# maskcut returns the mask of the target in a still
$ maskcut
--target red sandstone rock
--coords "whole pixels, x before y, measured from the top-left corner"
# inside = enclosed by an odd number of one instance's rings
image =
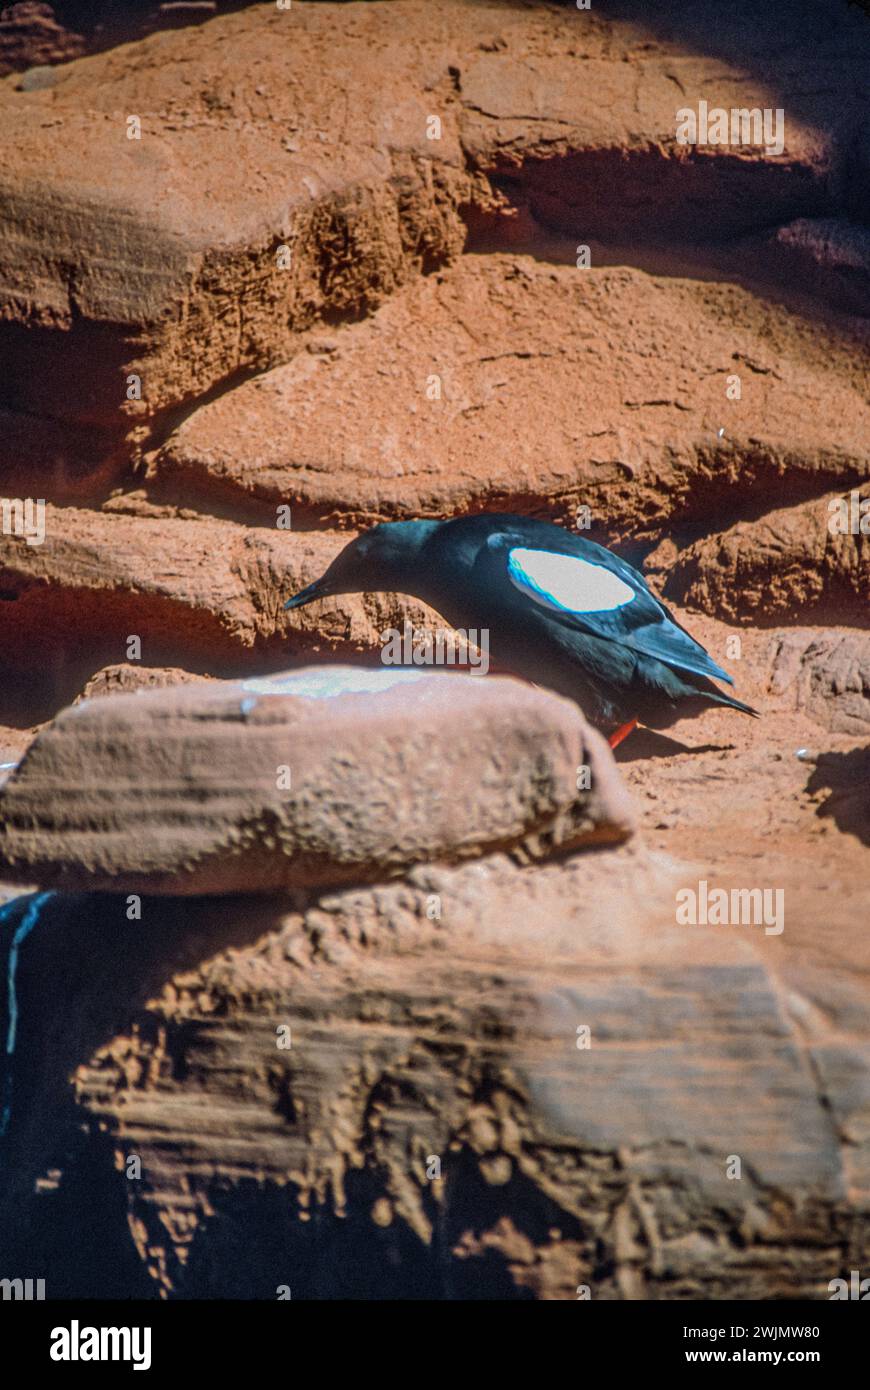
[[[856,368],[869,361],[865,345],[846,325],[823,340],[797,313],[765,304],[733,286],[669,279],[622,267],[585,270],[506,255],[465,257],[455,268],[409,286],[364,322],[331,334],[307,334],[291,362],[240,386],[191,413],[171,436],[151,467],[160,494],[241,509],[270,522],[283,502],[322,526],[340,515],[357,525],[397,516],[442,515],[484,508],[544,511],[576,526],[578,506],[589,506],[592,523],[617,537],[667,521],[706,519],[804,487],[818,490],[869,473],[870,410]],[[741,398],[728,399],[736,379]]]
[[[372,650],[383,628],[401,626],[404,616],[417,626],[431,620],[431,609],[393,595],[347,596],[291,616],[283,611],[283,600],[320,574],[351,535],[245,527],[209,518],[166,516],[155,509],[143,515],[48,507],[45,513],[45,541],[36,547],[21,537],[0,535],[0,633],[6,665],[35,677],[47,662],[91,660],[91,668],[127,661],[128,638],[141,638],[140,659],[148,665],[197,665],[218,674],[235,663],[250,671],[256,659],[272,661],[330,651]]]
[[[850,135],[865,111],[866,64],[852,38],[857,17],[797,43],[783,63],[781,24],[756,21],[751,65],[689,54],[678,33],[651,42],[645,24],[555,10],[397,0],[389,5],[253,7],[180,32],[162,33],[62,69],[47,92],[0,87],[0,116],[13,157],[1,187],[8,246],[0,289],[2,405],[129,434],[242,370],[266,367],[291,355],[295,333],[323,316],[348,318],[367,313],[407,280],[456,258],[466,237],[462,213],[499,220],[506,201],[531,210],[539,222],[577,237],[722,237],[734,231],[841,212]],[[713,94],[720,104],[788,107],[784,149],[677,145],[677,111]],[[804,67],[810,62],[819,80],[816,96],[805,95]],[[141,399],[128,395],[130,374],[140,378]],[[132,118],[139,119],[141,139],[127,138]]]
[[[50,1294],[272,1297],[285,1281],[296,1296],[575,1298],[578,1282],[603,1298],[827,1297],[827,1280],[861,1264],[867,1250],[868,676],[864,549],[823,535],[827,499],[867,479],[866,326],[843,314],[864,307],[861,220],[868,216],[865,17],[845,6],[784,7],[620,1],[620,18],[572,5],[296,4],[288,26],[271,5],[0,85],[5,154],[0,279],[0,494],[49,498],[45,546],[0,536],[0,765],[22,816],[0,834],[64,843],[79,871],[116,851],[100,819],[112,806],[126,851],[144,855],[159,825],[168,896],[143,898],[139,920],[117,894],[50,897],[20,954],[13,1110],[0,1187],[3,1267],[51,1279]],[[676,611],[764,715],[744,722],[713,710],[662,735],[638,730],[616,753],[646,842],[518,868],[560,846],[548,814],[574,712],[543,724],[543,763],[516,752],[533,693],[510,685],[506,734],[473,681],[477,722],[454,715],[401,774],[403,815],[320,821],[334,851],[375,854],[363,875],[400,880],[259,898],[174,898],[194,832],[221,841],[258,769],[249,745],[281,733],[254,709],[221,730],[224,765],[207,740],[134,742],[136,779],[125,793],[106,740],[86,754],[73,729],[107,728],[118,705],[179,709],[213,687],[96,700],[65,714],[18,770],[33,728],[77,696],[282,666],[310,655],[370,651],[381,628],[428,615],[395,595],[339,599],[288,617],[280,601],[322,571],[351,530],[277,532],[274,508],[290,500],[298,524],[352,528],[382,515],[506,505],[573,523],[575,503],[591,502],[599,536],[635,540],[656,588],[675,587],[695,609]],[[672,115],[699,99],[784,104],[785,154],[675,146]],[[786,929],[675,927],[674,893],[699,881],[784,889]],[[404,869],[407,844],[474,853],[509,821],[513,853]],[[212,863],[211,886],[270,880],[265,833],[245,857]],[[449,418],[426,424],[419,383],[446,358]],[[493,778],[448,819],[432,776],[464,788],[487,756]],[[376,742],[351,743],[345,768],[385,777]],[[26,907],[0,882],[7,929]],[[596,774],[623,806],[606,751]],[[142,373],[143,402],[126,401],[128,371]],[[142,637],[144,665],[126,664],[128,635]],[[125,140],[129,113],[143,115],[143,142]],[[209,748],[184,785],[185,749]],[[735,1151],[745,1162],[741,1183],[723,1177]],[[575,268],[576,245],[589,242],[593,270]],[[221,791],[199,806],[184,798],[199,785]],[[739,403],[723,394],[731,371],[743,380]],[[144,1164],[139,1183],[122,1177],[131,1154]],[[292,1049],[276,1048],[279,1023],[292,1026]],[[287,243],[292,265],[278,275],[274,252]],[[425,138],[430,114],[442,118],[441,141]],[[154,799],[162,769],[175,799]]]
[[[865,622],[870,588],[870,489],[866,486],[794,506],[777,508],[756,521],[741,521],[721,534],[708,536],[684,550],[670,570],[663,590],[668,597],[729,619],[759,619],[778,622],[795,613],[819,620]]]
[[[179,894],[258,893],[301,886],[382,878],[418,862],[454,860],[520,844],[537,852],[621,841],[632,831],[631,812],[606,744],[569,702],[510,679],[406,670],[315,667],[285,676],[159,689],[87,702],[66,712],[41,734],[4,789],[0,803],[0,876],[43,885],[94,891]],[[591,789],[578,791],[579,767],[590,768]]]
[[[117,1297],[122,1288],[182,1297],[274,1297],[276,1286],[291,1283],[294,1297],[521,1297],[573,1300],[584,1283],[594,1298],[825,1298],[827,1281],[861,1260],[870,1180],[865,1097],[868,1080],[867,933],[839,934],[848,919],[836,898],[824,928],[796,884],[781,939],[747,928],[677,927],[674,890],[705,873],[699,865],[651,859],[628,847],[523,871],[501,856],[458,867],[421,867],[399,883],[336,890],[304,901],[145,899],[140,920],[127,920],[125,899],[57,896],[46,904],[19,966],[19,1106],[11,1136],[15,1178],[0,1196],[0,1216],[27,1273],[39,1258],[46,1228],[61,1247],[91,1249],[93,1235],[77,1172],[87,1154],[87,1187],[119,1262],[93,1259],[77,1285]],[[76,1125],[72,1158],[51,1163],[52,1147]],[[141,1160],[137,1182],[121,1176],[132,1154]],[[73,1073],[76,1107],[62,1105]],[[52,1039],[54,1066],[44,1062],[46,1036]]]

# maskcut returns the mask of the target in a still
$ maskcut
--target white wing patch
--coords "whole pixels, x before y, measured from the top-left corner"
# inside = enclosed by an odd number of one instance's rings
[[[572,556],[537,549],[515,548],[508,553],[508,575],[514,586],[538,602],[558,612],[590,613],[615,610],[626,605],[636,597],[636,591],[617,575],[600,565]]]

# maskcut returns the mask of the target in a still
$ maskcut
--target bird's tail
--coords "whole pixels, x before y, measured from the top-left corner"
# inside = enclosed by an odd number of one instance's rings
[[[724,692],[717,689],[705,692],[708,698],[714,702],[735,709],[748,715],[756,718],[761,717],[761,713],[749,705]]]

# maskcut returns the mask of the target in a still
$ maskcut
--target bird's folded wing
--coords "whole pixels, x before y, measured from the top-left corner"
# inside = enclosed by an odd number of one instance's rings
[[[585,556],[520,545],[509,537],[491,537],[488,546],[490,562],[502,567],[514,588],[535,608],[562,623],[624,645],[679,669],[734,684],[728,674],[716,665],[702,647],[676,623],[650,592],[639,573],[601,547],[584,542]]]

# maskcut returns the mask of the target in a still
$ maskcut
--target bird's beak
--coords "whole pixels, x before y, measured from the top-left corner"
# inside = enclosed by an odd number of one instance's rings
[[[320,598],[328,596],[331,591],[331,587],[324,576],[301,590],[287,601],[284,606],[285,610],[299,608]]]

